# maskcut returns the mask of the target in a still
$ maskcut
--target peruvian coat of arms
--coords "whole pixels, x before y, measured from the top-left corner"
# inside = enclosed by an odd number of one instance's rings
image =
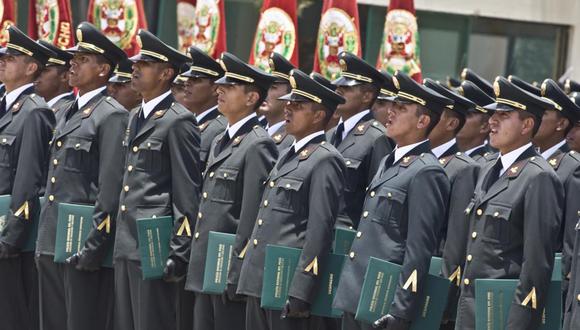
[[[35,0],[36,19],[39,39],[45,40],[52,43],[55,39],[59,30],[57,25],[60,20],[59,15],[59,9],[58,5],[57,0]]]
[[[93,9],[94,25],[98,28],[113,42],[122,49],[127,49],[131,47],[131,42],[137,31],[138,21],[138,14],[135,0],[95,0]]]
[[[195,10],[195,15],[191,38],[191,44],[201,49],[211,56],[213,55],[218,38],[221,17],[220,16],[220,11],[218,5],[218,0],[198,0],[196,9]]]
[[[253,49],[253,54],[256,66],[265,71],[269,71],[269,62],[270,54],[275,52],[283,56],[290,61],[294,51],[296,40],[296,30],[292,18],[282,9],[275,7],[271,7],[262,13],[256,32]]]
[[[401,9],[394,9],[387,12],[384,34],[383,42],[379,56],[380,61],[379,65],[381,69],[393,74],[397,71],[401,71],[412,77],[421,73],[419,58],[420,49],[416,17],[411,12]]]
[[[0,31],[0,45],[5,46],[8,41],[9,36],[8,35],[7,27],[15,24],[14,22],[8,19],[6,19],[2,21],[2,25]],[[0,1],[0,18],[1,20],[4,16],[4,5],[2,1]]]

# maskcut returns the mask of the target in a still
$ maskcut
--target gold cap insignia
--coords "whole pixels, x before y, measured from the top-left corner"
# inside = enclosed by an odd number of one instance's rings
[[[77,28],[76,33],[77,42],[82,42],[83,38],[82,30]]]
[[[463,88],[461,85],[457,90],[460,95],[464,96],[465,93]]]
[[[143,46],[142,41],[139,35],[137,35],[136,38],[137,43],[141,49]]]
[[[570,79],[566,79],[564,86],[564,90],[566,94],[569,94],[571,90],[571,86]]]
[[[494,92],[497,98],[498,97],[500,96],[500,87],[498,81],[496,80],[493,85]]]
[[[294,89],[298,88],[297,87],[297,85],[295,79],[293,75],[291,75],[289,79],[291,87]]]
[[[227,68],[223,60],[223,53],[220,58],[219,57],[218,62],[223,70],[226,71],[227,71]]]
[[[393,83],[395,87],[399,90],[400,90],[400,85],[397,78],[393,75],[392,78]]]
[[[545,96],[547,87],[546,81],[544,81],[541,86],[541,95],[544,96]]]
[[[275,64],[272,58],[270,58],[269,61],[269,66],[272,71],[276,70],[275,69]]]
[[[339,61],[339,64],[342,71],[347,71],[347,65],[345,60],[341,58]]]
[[[462,70],[461,77],[462,80],[466,80],[467,74],[467,70],[469,69],[465,68]]]

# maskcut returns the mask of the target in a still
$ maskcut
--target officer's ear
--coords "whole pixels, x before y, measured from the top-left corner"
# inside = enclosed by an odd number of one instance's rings
[[[431,117],[425,113],[421,113],[418,118],[417,124],[416,125],[417,129],[427,129],[430,125],[431,121]]]
[[[522,124],[521,135],[526,135],[531,134],[532,136],[536,133],[534,133],[535,120],[537,120],[532,117],[534,116],[529,115],[522,119]]]
[[[560,132],[563,131],[565,132],[570,125],[570,123],[569,119],[563,116],[560,116],[557,123],[556,130]]]
[[[175,79],[176,75],[176,70],[170,65],[166,65],[162,70],[160,76],[161,80],[166,82],[168,81],[172,82]]]

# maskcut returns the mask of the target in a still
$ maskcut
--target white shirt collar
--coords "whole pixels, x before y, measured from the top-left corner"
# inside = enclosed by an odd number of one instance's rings
[[[468,156],[472,156],[471,155],[474,151],[487,145],[487,141],[484,141],[484,143],[480,145],[470,149],[466,151],[465,150],[465,154]]]
[[[344,130],[342,135],[342,139],[344,140],[348,134],[362,118],[370,112],[370,110],[368,109],[356,114],[344,121],[343,122],[342,116],[339,123],[343,123],[344,125]]]
[[[19,87],[16,89],[6,94],[6,109],[10,109],[12,105],[25,90],[34,85],[32,84],[34,83],[30,83]]]
[[[320,130],[322,131],[318,131],[307,136],[298,141],[296,141],[293,143],[294,151],[297,152],[307,144],[313,139],[321,135],[325,135],[324,131]]]
[[[500,172],[500,176],[515,163],[515,162],[521,155],[524,152],[529,148],[532,147],[532,143],[530,142],[514,150],[509,152],[505,155],[499,154],[499,159],[502,163],[502,168]]]
[[[394,159],[393,164],[400,160],[400,159],[417,146],[429,140],[427,139],[423,140],[423,141],[405,146],[401,147],[397,146],[394,151]]]
[[[151,113],[156,106],[168,96],[171,94],[171,90],[169,90],[164,93],[147,102],[146,103],[143,99],[142,101],[142,105],[141,105],[144,117],[144,118],[148,118],[150,113]]]
[[[217,105],[215,106],[210,108],[206,110],[200,114],[196,116],[196,119],[198,123],[209,114],[213,111],[217,109]]]
[[[273,136],[285,123],[285,121],[283,120],[279,122],[272,125],[267,128],[267,131],[270,136]]]
[[[88,92],[84,94],[77,97],[77,101],[78,109],[80,109],[84,107],[91,99],[101,92],[106,89],[106,85],[102,87],[98,88]]]
[[[454,138],[447,142],[440,145],[434,148],[432,148],[432,153],[438,158],[439,158],[450,148],[456,143],[456,139]]]
[[[544,159],[548,159],[549,158],[562,146],[566,143],[566,140],[562,140],[562,141],[551,147],[545,151],[541,153],[541,155]]]
[[[65,92],[67,93],[63,93],[59,95],[58,95],[47,102],[47,103],[49,107],[53,107],[55,103],[59,101],[61,99],[68,96],[73,94],[73,92]]]
[[[233,138],[239,129],[248,121],[253,118],[257,116],[255,112],[252,112],[251,114],[232,125],[228,124],[226,129],[230,138]]]

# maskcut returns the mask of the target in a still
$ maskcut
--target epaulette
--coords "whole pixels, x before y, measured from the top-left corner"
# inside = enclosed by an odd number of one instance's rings
[[[313,152],[321,145],[325,143],[324,141],[322,141],[324,142],[311,144],[306,147],[300,151],[299,156],[299,160],[304,160],[308,159]]]
[[[419,155],[411,155],[403,157],[400,163],[400,166],[403,167],[407,167],[411,165],[414,161],[424,155],[424,154]]]
[[[548,164],[555,170],[557,170],[562,160],[566,155],[567,153],[562,152],[557,155],[548,159]]]
[[[508,178],[515,178],[519,176],[525,166],[530,162],[535,162],[535,161],[538,156],[533,156],[533,157],[526,159],[524,159],[515,163],[508,169],[506,170],[507,174],[506,174]]]
[[[381,125],[378,121],[374,120],[370,120],[368,121],[367,121],[357,125],[354,129],[354,134],[357,135],[364,135],[368,129],[370,127],[374,127],[379,128],[380,124]]]

